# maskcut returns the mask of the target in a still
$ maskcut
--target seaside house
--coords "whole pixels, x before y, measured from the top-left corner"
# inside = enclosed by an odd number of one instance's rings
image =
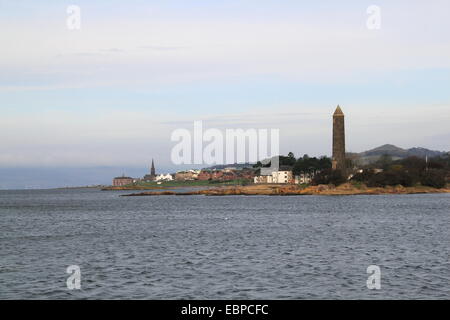
[[[113,179],[113,183],[112,185],[116,187],[119,187],[131,184],[133,184],[136,180],[130,177],[122,176],[121,177],[117,177]]]
[[[273,183],[273,174],[272,176],[273,170],[270,168],[261,168],[260,170],[260,174],[254,177],[254,183],[257,184],[262,184]]]
[[[260,174],[253,178],[255,184],[273,183],[280,184],[286,184],[293,183],[294,181],[292,170],[290,167],[280,167],[279,170],[274,170],[271,168],[260,168]]]
[[[272,179],[273,183],[285,184],[292,183],[293,183],[293,175],[291,170],[278,170],[280,171],[276,171],[272,172]]]

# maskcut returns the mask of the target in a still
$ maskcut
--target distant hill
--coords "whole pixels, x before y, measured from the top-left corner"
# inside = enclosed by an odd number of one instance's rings
[[[381,156],[386,155],[391,156],[393,160],[397,160],[413,156],[424,158],[427,156],[430,158],[446,155],[449,152],[437,151],[428,149],[420,147],[416,147],[408,149],[404,149],[391,144],[386,144],[376,148],[366,151],[359,153],[347,153],[347,157],[352,159],[356,161],[361,165],[372,163],[378,160]],[[252,163],[246,163],[244,164],[234,164],[216,165],[203,169],[210,170],[218,170],[226,168],[234,168],[239,169],[248,168],[252,168],[254,164]]]
[[[391,156],[393,160],[403,159],[412,156],[423,158],[427,156],[430,158],[440,156],[447,154],[447,152],[437,151],[426,149],[427,148],[416,147],[408,149],[404,149],[390,144],[386,144],[381,146],[364,152],[351,154],[352,157],[360,158],[359,159],[360,164],[365,164],[377,161],[381,156],[386,155]]]

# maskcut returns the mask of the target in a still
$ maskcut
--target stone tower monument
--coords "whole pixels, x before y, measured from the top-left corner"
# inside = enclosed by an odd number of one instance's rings
[[[332,162],[332,166],[333,170],[340,170],[345,177],[346,172],[345,149],[345,132],[344,115],[339,105],[338,105],[333,115],[333,143]]]

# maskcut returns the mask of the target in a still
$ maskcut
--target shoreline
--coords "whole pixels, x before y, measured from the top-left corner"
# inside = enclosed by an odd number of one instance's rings
[[[262,195],[271,196],[293,196],[318,195],[331,196],[354,195],[375,195],[398,194],[419,194],[442,193],[450,193],[450,188],[436,189],[436,188],[420,186],[412,187],[395,186],[389,187],[377,187],[371,188],[364,185],[360,186],[356,186],[348,183],[336,187],[331,185],[324,185],[304,187],[293,185],[276,185],[272,184],[241,186],[226,186],[211,188],[203,190],[184,192],[165,191],[159,192],[145,192],[122,195],[121,196],[167,196],[172,195],[181,196],[194,195],[217,196],[228,196],[233,195],[254,196]]]

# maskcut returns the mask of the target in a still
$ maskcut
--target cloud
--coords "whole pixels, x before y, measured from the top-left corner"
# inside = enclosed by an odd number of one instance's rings
[[[218,4],[210,2],[208,9],[194,8],[186,4],[152,7],[158,14],[146,17],[126,6],[133,14],[117,6],[90,7],[88,2],[82,3],[83,25],[81,31],[68,31],[64,25],[65,11],[39,7],[40,16],[33,16],[33,9],[13,19],[1,19],[0,88],[3,112],[0,121],[0,166],[140,165],[156,154],[162,158],[157,161],[170,165],[171,130],[178,127],[191,128],[194,120],[203,120],[206,127],[229,128],[280,128],[283,152],[308,153],[312,155],[330,154],[331,118],[332,108],[343,100],[347,123],[349,151],[362,151],[388,142],[404,146],[421,146],[442,150],[448,149],[448,129],[450,104],[447,87],[450,64],[450,22],[447,18],[449,1],[434,1],[433,5],[417,2],[380,2],[383,14],[381,31],[370,31],[365,28],[366,8],[359,2],[319,5],[290,2],[283,5],[268,1],[253,8],[249,5],[225,2]]]
[[[111,48],[107,49],[101,49],[102,52],[115,53],[121,53],[125,52],[125,50],[117,48]]]
[[[170,46],[152,45],[148,45],[146,46],[140,46],[137,48],[142,49],[148,49],[158,51],[171,51],[180,50],[188,47],[184,46]]]
[[[244,128],[249,127],[255,128],[262,127],[266,128],[272,126],[278,126],[293,122],[298,123],[299,119],[306,121],[311,118],[317,116],[317,113],[307,112],[286,112],[281,109],[278,113],[263,111],[244,112],[233,114],[229,114],[209,115],[193,117],[184,117],[176,120],[172,119],[168,121],[161,122],[161,124],[173,126],[192,126],[194,121],[201,121],[209,126],[220,127],[231,127],[235,128],[240,127]]]
[[[313,16],[318,18],[296,19],[291,13],[285,20],[270,18],[264,21],[248,12],[248,17],[243,16],[235,20],[223,19],[214,9],[210,18],[185,15],[184,19],[160,18],[142,20],[123,17],[125,23],[117,23],[116,15],[106,16],[100,21],[92,20],[78,32],[71,32],[55,25],[42,23],[39,28],[33,27],[34,20],[23,25],[9,21],[0,23],[3,38],[0,67],[12,66],[17,71],[32,69],[46,77],[45,72],[48,68],[57,68],[76,73],[80,68],[93,71],[82,80],[94,80],[97,85],[114,82],[118,85],[132,81],[136,83],[177,83],[211,81],[227,78],[250,76],[277,76],[296,81],[310,81],[324,83],[337,83],[350,80],[357,82],[368,81],[360,75],[367,77],[397,70],[437,68],[450,68],[450,42],[449,23],[440,18],[441,12],[448,9],[448,4],[439,1],[440,10],[429,8],[417,3],[408,3],[407,7],[386,3],[382,5],[384,17],[381,30],[374,32],[365,28],[366,11],[362,6],[345,6],[335,14],[335,19],[324,20],[321,11],[314,11]],[[297,7],[291,9],[303,17]],[[22,39],[20,45],[15,39]]]
[[[173,166],[170,160],[170,152],[175,143],[169,139],[174,129],[183,128],[193,131],[193,121],[202,120],[204,129],[216,128],[220,130],[241,128],[270,129],[280,129],[281,151],[285,153],[292,151],[296,154],[322,155],[331,153],[331,116],[334,109],[327,106],[298,106],[294,109],[289,106],[280,107],[276,112],[255,112],[225,113],[213,116],[207,114],[195,116],[155,116],[149,111],[120,111],[80,113],[63,111],[41,112],[22,114],[7,114],[0,119],[0,134],[3,138],[1,142],[0,167],[17,166],[96,166],[100,165],[117,166],[142,166],[152,157],[158,158],[158,163],[167,167]],[[390,143],[405,147],[421,146],[439,150],[449,150],[448,139],[448,126],[450,115],[446,110],[450,110],[450,105],[440,105],[388,106],[367,106],[363,108],[355,103],[343,106],[346,117],[347,147],[349,151],[360,152],[386,143]]]

